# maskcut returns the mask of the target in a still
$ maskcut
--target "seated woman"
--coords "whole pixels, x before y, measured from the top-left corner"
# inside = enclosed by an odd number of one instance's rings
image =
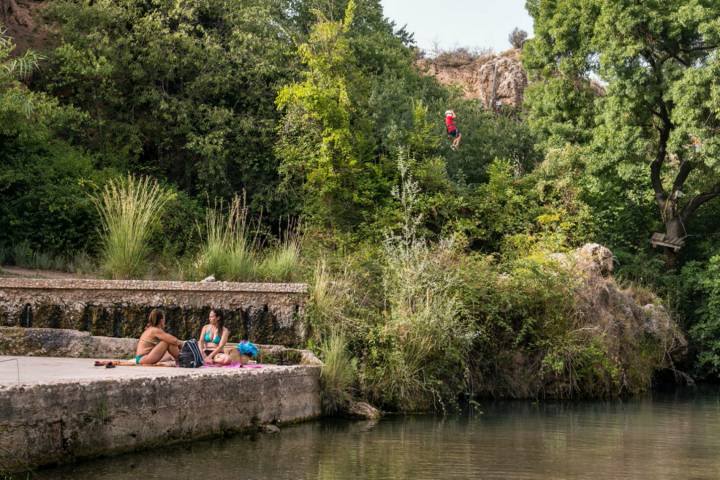
[[[230,331],[224,327],[224,322],[221,312],[215,309],[211,309],[209,315],[209,323],[202,328],[198,342],[201,350],[205,357],[205,363],[212,364],[226,365],[232,362],[230,357],[224,353],[223,349],[228,340]]]
[[[94,365],[110,367],[118,366],[139,365],[150,366],[168,362],[173,364],[177,361],[179,354],[179,350],[183,342],[172,335],[164,331],[165,325],[165,316],[162,310],[158,309],[153,309],[149,315],[146,327],[139,339],[134,360],[128,361],[96,361]]]
[[[172,335],[164,331],[165,325],[165,315],[160,309],[153,309],[149,316],[145,331],[141,334],[136,351],[135,362],[139,365],[153,365],[163,361],[177,361],[179,356],[179,350],[183,342]]]

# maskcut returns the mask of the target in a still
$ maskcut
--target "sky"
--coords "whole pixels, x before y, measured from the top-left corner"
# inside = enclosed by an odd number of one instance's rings
[[[407,25],[407,29],[414,34],[418,46],[428,52],[432,52],[436,44],[444,50],[466,47],[473,49],[490,49],[499,52],[509,49],[508,35],[516,27],[525,30],[532,38],[532,19],[524,8],[526,0],[381,0],[385,16],[393,20],[399,26]]]

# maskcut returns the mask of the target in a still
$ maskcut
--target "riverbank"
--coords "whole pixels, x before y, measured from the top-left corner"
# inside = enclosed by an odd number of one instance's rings
[[[266,364],[259,368],[222,369],[218,368],[185,369],[154,367],[119,367],[112,369],[93,367],[93,360],[83,359],[36,357],[3,357],[0,363],[0,470],[14,472],[30,470],[49,465],[137,450],[254,429],[266,424],[286,424],[320,417],[320,367],[307,365],[278,366]]]

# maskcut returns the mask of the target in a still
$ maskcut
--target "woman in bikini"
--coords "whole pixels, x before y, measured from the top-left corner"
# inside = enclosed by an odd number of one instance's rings
[[[130,361],[96,361],[94,366],[103,366],[108,367],[137,365],[150,366],[159,364],[161,362],[176,362],[179,355],[179,350],[183,342],[172,335],[164,331],[165,325],[165,316],[162,310],[158,309],[153,309],[149,315],[148,322],[144,331],[140,336],[136,350],[136,354],[134,359]]]
[[[135,362],[139,365],[153,365],[163,361],[177,361],[179,354],[179,349],[182,345],[182,341],[164,331],[165,325],[165,315],[160,309],[153,309],[149,316],[145,331],[141,334],[136,351]]]
[[[228,340],[230,331],[224,327],[224,322],[221,312],[215,309],[211,309],[209,314],[208,323],[202,328],[198,342],[201,350],[205,356],[205,362],[223,365],[231,364],[231,359],[229,355],[225,354],[223,349]]]

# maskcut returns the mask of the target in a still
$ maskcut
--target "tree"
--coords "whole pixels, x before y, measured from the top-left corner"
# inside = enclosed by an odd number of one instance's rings
[[[229,196],[235,191],[246,190],[252,206],[268,212],[277,182],[277,161],[273,154],[276,124],[279,117],[274,105],[277,90],[292,76],[296,62],[289,0],[212,0],[192,2],[128,0],[84,2],[58,0],[49,3],[45,12],[62,39],[48,55],[49,59],[37,82],[39,87],[88,113],[91,119],[83,139],[86,147],[103,158],[107,165],[166,178],[192,195]],[[272,211],[275,220],[282,213]]]
[[[528,0],[527,7],[535,22],[535,37],[526,44],[524,61],[538,90],[543,91],[537,98],[555,97],[561,111],[573,93],[587,88],[596,77],[607,84],[603,94],[580,103],[580,111],[601,112],[591,124],[592,140],[600,161],[614,163],[617,172],[644,165],[649,179],[648,184],[664,225],[666,238],[680,240],[687,236],[692,217],[702,205],[720,195],[720,140],[717,135],[720,130],[720,91],[716,81],[720,65],[718,50],[720,43],[720,4],[707,0],[655,0],[643,2],[626,2],[618,0]],[[674,250],[667,249],[667,263],[673,267],[678,259]],[[530,111],[537,107],[537,100],[530,97]],[[558,125],[550,124],[550,133],[556,133]]]
[[[513,48],[521,49],[529,34],[525,31],[517,27],[509,34],[508,39]]]
[[[28,50],[21,56],[12,58],[11,54],[15,48],[15,44],[12,38],[6,35],[6,32],[0,24],[0,95],[4,96],[6,101],[15,101],[28,116],[32,107],[28,96],[19,93],[23,88],[18,81],[26,78],[37,68],[40,57],[35,52]]]

